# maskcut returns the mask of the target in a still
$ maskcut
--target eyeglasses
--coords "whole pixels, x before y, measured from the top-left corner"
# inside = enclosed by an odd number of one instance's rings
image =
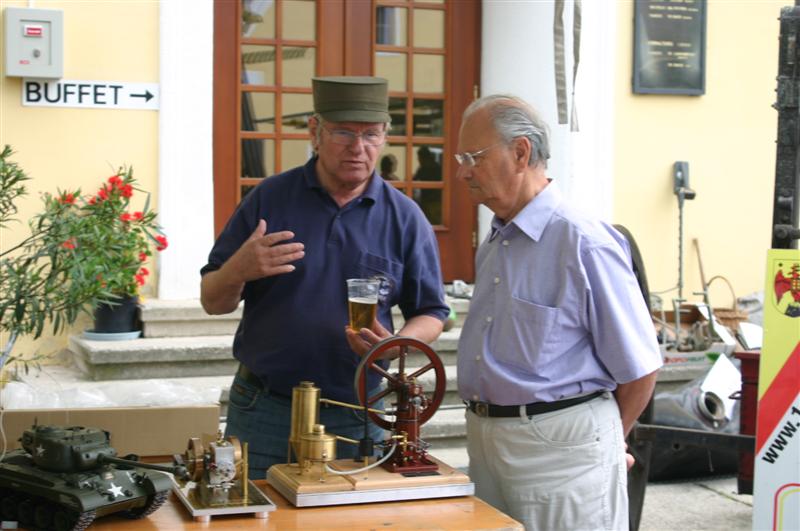
[[[385,141],[385,131],[375,131],[369,130],[362,133],[355,133],[351,131],[343,129],[329,129],[323,126],[323,127],[331,136],[332,141],[336,144],[349,146],[353,144],[357,138],[361,138],[365,144],[375,147],[381,146]]]
[[[477,163],[476,158],[483,156],[484,153],[490,149],[499,145],[503,142],[499,142],[494,144],[480,150],[473,152],[458,153],[454,155],[455,159],[457,160],[458,164],[467,167],[474,167]]]

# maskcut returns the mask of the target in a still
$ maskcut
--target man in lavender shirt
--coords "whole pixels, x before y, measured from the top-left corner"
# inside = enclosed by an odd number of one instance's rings
[[[545,173],[549,150],[547,126],[527,103],[513,96],[489,96],[473,102],[465,112],[458,145],[459,178],[467,185],[472,199],[494,211],[490,233],[476,252],[477,277],[469,313],[458,346],[458,388],[468,407],[466,414],[470,474],[478,496],[524,523],[528,530],[628,529],[628,512],[625,438],[652,395],[657,371],[662,362],[650,316],[633,272],[627,241],[609,224],[587,218],[571,209]]]

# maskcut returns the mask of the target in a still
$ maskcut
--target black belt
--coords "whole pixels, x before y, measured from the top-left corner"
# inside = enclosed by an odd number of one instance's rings
[[[260,378],[254,373],[251,371],[244,365],[240,362],[236,375],[245,382],[251,385],[260,389],[264,389],[264,385]]]
[[[286,399],[290,399],[291,395],[276,392],[266,386],[258,376],[241,363],[240,362],[236,375],[238,377],[245,382],[259,389],[268,395],[275,396]]]
[[[525,405],[525,411],[528,416],[551,412],[587,402],[604,394],[604,391],[598,391],[587,395],[551,402],[537,402]],[[472,412],[481,417],[516,417],[520,416],[520,405],[497,405],[484,402],[468,401],[467,406]]]

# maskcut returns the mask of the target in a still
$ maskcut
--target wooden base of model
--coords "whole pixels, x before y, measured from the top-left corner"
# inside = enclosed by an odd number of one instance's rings
[[[268,471],[267,479],[270,484],[297,507],[349,504],[435,498],[470,495],[474,494],[474,486],[467,475],[431,457],[439,465],[438,470],[433,472],[401,473],[392,473],[379,466],[354,475],[336,475],[325,471],[321,464],[316,464],[304,471],[298,464],[284,464],[272,466]],[[348,458],[330,462],[330,468],[343,472],[360,469],[365,465]]]

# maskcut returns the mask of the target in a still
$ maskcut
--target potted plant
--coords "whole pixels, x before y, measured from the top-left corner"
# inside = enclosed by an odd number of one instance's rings
[[[149,273],[145,263],[155,250],[166,249],[167,241],[155,223],[156,213],[149,210],[148,200],[141,211],[129,212],[130,199],[137,189],[132,170],[123,168],[105,181],[96,194],[82,197],[79,189],[42,195],[43,209],[29,221],[30,235],[13,245],[4,240],[0,255],[0,329],[5,341],[0,352],[0,372],[6,363],[24,358],[10,355],[18,337],[25,335],[40,338],[48,322],[56,334],[73,324],[80,314],[106,304],[119,306],[120,299],[135,296]],[[10,160],[13,151],[7,145],[0,153],[0,230],[15,221],[17,199],[26,194],[25,183],[29,179],[22,169]]]
[[[101,293],[107,301],[96,304],[94,333],[123,333],[137,330],[138,291],[145,283],[150,272],[146,265],[154,250],[159,251],[166,249],[168,242],[156,223],[156,212],[149,208],[149,194],[142,210],[130,210],[130,202],[135,192],[140,191],[136,186],[132,168],[123,167],[105,181],[93,196],[80,197],[80,192],[61,192],[61,202],[72,201],[84,214],[103,221],[98,237],[87,243],[91,255],[96,260],[92,265],[97,272],[96,279],[100,283]],[[76,260],[80,257],[76,254],[69,257]]]

